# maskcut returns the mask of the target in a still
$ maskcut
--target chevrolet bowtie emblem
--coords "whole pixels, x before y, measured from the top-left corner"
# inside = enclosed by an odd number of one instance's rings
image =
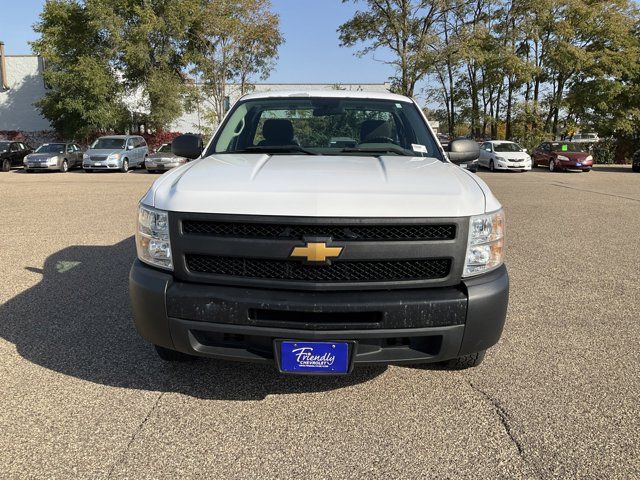
[[[289,257],[296,258],[302,258],[309,262],[326,262],[330,259],[339,257],[343,251],[343,247],[328,247],[325,242],[309,242],[303,247],[295,247]]]

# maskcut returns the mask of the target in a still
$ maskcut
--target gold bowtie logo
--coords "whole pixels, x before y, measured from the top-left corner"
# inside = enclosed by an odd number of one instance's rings
[[[327,262],[328,259],[340,257],[344,247],[328,247],[325,242],[309,242],[305,247],[295,247],[290,255],[293,258],[302,258],[309,262]]]

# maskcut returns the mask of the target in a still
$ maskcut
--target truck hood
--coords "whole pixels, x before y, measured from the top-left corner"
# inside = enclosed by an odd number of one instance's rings
[[[222,154],[197,160],[176,169],[157,180],[142,200],[144,204],[168,211],[255,215],[324,217],[454,217],[478,214],[497,209],[500,205],[483,182],[477,177],[453,164],[432,158],[396,156],[336,156],[241,154]]]

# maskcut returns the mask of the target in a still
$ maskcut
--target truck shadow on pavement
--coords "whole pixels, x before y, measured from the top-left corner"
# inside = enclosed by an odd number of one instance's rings
[[[42,274],[41,282],[0,305],[0,336],[15,345],[19,354],[29,361],[56,372],[103,385],[142,390],[176,392],[205,399],[259,400],[270,394],[294,394],[339,389],[370,380],[384,372],[385,368],[358,368],[352,375],[341,377],[283,377],[270,365],[223,362],[205,359],[182,364],[165,363],[157,357],[153,348],[137,334],[133,325],[128,290],[128,272],[135,255],[134,241],[131,237],[113,246],[75,246],[63,249],[47,258],[44,269],[25,267],[29,271]]]

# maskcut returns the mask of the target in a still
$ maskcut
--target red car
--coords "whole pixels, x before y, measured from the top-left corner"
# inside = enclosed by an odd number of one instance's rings
[[[532,155],[533,159],[533,167],[541,166],[547,166],[550,172],[565,170],[580,170],[586,172],[590,171],[593,166],[593,158],[585,146],[577,143],[561,142],[543,142],[534,151]]]

